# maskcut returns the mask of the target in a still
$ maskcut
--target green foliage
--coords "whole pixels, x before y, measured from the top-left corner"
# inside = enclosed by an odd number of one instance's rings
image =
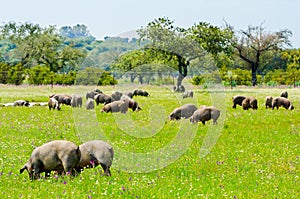
[[[10,68],[8,64],[1,62],[0,63],[0,83],[2,84],[6,84],[7,82],[8,76],[8,72]]]
[[[197,75],[193,77],[191,81],[192,84],[195,85],[203,85],[205,83],[204,78],[202,75]]]
[[[207,73],[200,75],[195,75],[192,79],[192,84],[197,85],[202,85],[206,82],[215,83],[222,81],[224,86],[230,86],[230,77],[227,72],[228,71],[219,70],[221,71],[212,71],[211,73]],[[251,73],[249,70],[235,69],[236,70],[231,70],[231,76],[232,86],[240,85],[251,86]],[[258,82],[262,82],[262,78],[261,75],[257,75]]]
[[[76,76],[76,72],[74,71],[69,71],[69,73],[57,74],[54,75],[54,84],[63,85],[73,85],[75,84]]]
[[[116,85],[118,82],[111,74],[110,72],[104,71],[103,71],[99,78],[98,84],[96,85],[100,86],[111,85]]]
[[[22,83],[25,78],[25,67],[19,63],[15,65],[10,67],[8,71],[8,75],[7,82],[9,84],[19,85],[22,84]]]
[[[57,72],[67,72],[71,70],[75,69],[80,60],[85,57],[85,52],[81,49],[76,49],[70,46],[64,45],[62,39],[56,32],[55,27],[51,26],[43,28],[37,24],[24,23],[19,25],[15,23],[7,23],[0,27],[1,36],[16,46],[10,54],[16,54],[18,58],[17,62],[19,62],[24,66],[28,68],[38,65],[45,65],[49,67],[50,71]],[[10,63],[14,58],[14,56],[8,58]]]
[[[88,67],[83,70],[78,71],[76,77],[76,85],[113,85],[117,84],[117,82],[111,74],[111,73],[108,72],[98,68],[92,67]]]
[[[296,87],[296,82],[299,81],[300,77],[300,70],[290,70],[284,71],[280,69],[278,70],[271,71],[266,74],[263,81],[269,85],[295,85]]]
[[[11,66],[5,63],[0,63],[0,83],[5,84],[11,84],[18,85],[22,84],[22,83],[25,78],[25,68],[20,63],[15,65],[13,65]]]
[[[48,84],[52,84],[53,82],[54,77],[54,73],[50,72],[50,70],[48,67],[40,65],[36,65],[38,66],[32,67],[32,68],[28,70],[28,80],[29,84],[38,85]]]

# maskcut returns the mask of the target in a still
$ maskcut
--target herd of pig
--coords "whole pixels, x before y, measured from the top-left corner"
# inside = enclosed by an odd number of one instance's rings
[[[30,179],[35,179],[40,178],[40,174],[44,172],[46,177],[50,175],[51,171],[55,171],[58,175],[69,174],[74,176],[78,174],[85,168],[89,168],[101,165],[106,175],[111,176],[110,168],[112,164],[114,153],[113,148],[106,142],[99,140],[95,140],[84,143],[78,146],[69,141],[61,140],[55,140],[34,149],[30,158],[20,171],[21,174],[25,170],[28,172]],[[141,110],[137,102],[131,98],[138,95],[147,97],[150,96],[148,92],[143,90],[135,90],[132,92],[122,92],[115,91],[110,95],[105,94],[101,91],[97,89],[86,93],[86,109],[94,109],[94,104],[105,104],[100,112],[117,112],[126,113],[130,107],[134,111]],[[201,122],[204,126],[206,121],[213,120],[213,124],[217,124],[217,121],[220,115],[220,110],[213,106],[205,106],[203,105],[198,108],[193,104],[189,103],[176,108],[169,114],[169,120],[189,119],[191,123]],[[49,109],[61,110],[61,104],[69,105],[73,107],[82,107],[82,97],[75,95],[71,96],[63,94],[54,94],[49,97],[48,105]],[[287,99],[289,94],[285,91],[278,97],[267,96],[265,102],[266,108],[278,108],[281,106],[292,111],[295,106]],[[253,97],[238,95],[232,98],[233,108],[240,104],[244,110],[253,109],[258,109],[257,99]],[[23,100],[17,100],[14,106],[27,106],[29,103]],[[187,91],[181,95],[185,98],[189,97],[193,98],[193,91]]]
[[[118,91],[113,91],[112,94],[104,94],[100,89],[96,89],[86,93],[86,109],[94,109],[95,105],[104,104],[104,106],[101,110],[101,112],[116,112],[127,113],[128,109],[132,109],[134,111],[142,110],[141,109],[138,104],[133,98],[135,96],[143,96],[147,97],[150,96],[148,92],[143,90],[137,89],[133,91],[128,91],[123,93]],[[81,96],[77,95],[72,96],[64,94],[53,94],[49,96],[48,106],[50,110],[55,109],[60,110],[62,104],[69,105],[73,107],[82,107],[82,103],[83,101]]]
[[[292,103],[288,98],[288,94],[287,91],[283,91],[279,97],[266,96],[265,103],[266,108],[270,108],[274,109],[276,106],[277,110],[279,107],[283,107],[286,109],[293,110],[294,108],[293,104]],[[237,95],[232,98],[233,104],[233,108],[236,108],[236,105],[240,105],[245,110],[249,110],[247,109],[251,108],[255,110],[258,109],[257,101],[258,100],[253,97]]]

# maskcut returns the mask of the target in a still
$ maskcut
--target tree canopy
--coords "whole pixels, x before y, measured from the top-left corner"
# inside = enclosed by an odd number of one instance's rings
[[[177,80],[176,91],[181,91],[179,89],[185,76],[187,75],[188,67],[191,60],[210,54],[215,58],[217,58],[219,54],[225,54],[229,56],[231,55],[232,51],[230,43],[232,36],[232,32],[226,29],[222,29],[207,23],[199,23],[187,29],[175,26],[173,21],[165,17],[156,19],[148,24],[147,26],[137,30],[140,37],[140,41],[146,41],[145,47],[147,54],[153,54],[166,55],[161,57],[164,63],[172,62],[176,61],[179,74]],[[150,63],[156,60],[149,56],[144,56],[142,63]],[[119,61],[124,63],[134,59],[128,59],[128,56],[124,56],[125,61]],[[131,67],[137,64],[128,63]],[[136,56],[136,53],[128,55]],[[149,58],[149,60],[145,60],[145,58]]]
[[[244,61],[249,64],[250,68],[252,72],[252,84],[254,87],[257,83],[256,73],[259,66],[260,66],[261,60],[262,55],[268,52],[283,50],[287,46],[291,46],[289,38],[292,34],[292,32],[288,30],[284,30],[276,32],[270,32],[266,31],[264,26],[260,25],[261,26],[248,26],[248,30],[235,31],[235,39],[233,40],[232,45],[237,51],[239,57]]]

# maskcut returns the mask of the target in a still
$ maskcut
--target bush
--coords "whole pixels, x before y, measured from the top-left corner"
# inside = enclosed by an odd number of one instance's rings
[[[29,84],[37,85],[48,84],[52,84],[53,82],[54,76],[53,72],[51,73],[49,68],[45,66],[39,65],[37,65],[28,70],[28,80]]]
[[[5,84],[7,83],[8,75],[9,65],[5,63],[0,63],[0,82],[1,84]]]
[[[79,71],[78,72],[76,76],[76,84],[79,85],[113,85],[117,84],[117,82],[114,77],[110,73],[98,68],[88,67],[83,70]]]
[[[201,75],[197,75],[193,77],[191,81],[192,84],[195,85],[203,85],[204,83],[204,79]]]
[[[16,64],[16,65],[10,67],[9,71],[8,69],[7,83],[10,84],[18,85],[22,84],[22,83],[25,78],[25,70],[24,66],[20,64]]]
[[[291,85],[295,84],[296,86],[296,82],[299,82],[300,72],[300,70],[282,71],[284,70],[281,69],[277,70],[271,71],[266,74],[264,78],[264,82],[268,85]]]
[[[118,83],[116,79],[111,75],[111,73],[104,71],[103,70],[102,74],[101,74],[97,85],[99,86],[106,85],[116,85]]]
[[[0,83],[5,84],[13,84],[18,85],[22,84],[22,83],[25,78],[25,68],[20,64],[18,64],[11,66],[5,63],[0,63]]]
[[[65,74],[55,74],[54,83],[54,84],[65,85],[74,85],[75,83],[76,76],[76,72],[74,71],[70,71],[69,73]]]

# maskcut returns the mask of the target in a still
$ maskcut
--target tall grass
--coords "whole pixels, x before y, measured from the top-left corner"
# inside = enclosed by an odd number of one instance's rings
[[[293,111],[283,109],[275,110],[264,109],[264,99],[267,95],[278,96],[282,90],[278,89],[249,88],[207,90],[194,88],[195,98],[182,99],[180,94],[171,92],[168,87],[144,86],[151,96],[147,98],[139,96],[134,98],[144,110],[137,112],[130,111],[125,115],[100,113],[101,105],[97,106],[95,111],[88,111],[83,108],[73,109],[67,106],[63,106],[61,111],[49,111],[47,107],[0,107],[0,192],[4,198],[159,198],[300,198],[300,190],[299,169],[300,141],[299,133],[300,129],[300,91],[296,89],[287,89],[289,96],[295,107]],[[85,170],[77,177],[73,178],[68,176],[60,177],[53,175],[49,178],[35,181],[30,181],[27,174],[19,174],[19,170],[29,158],[34,147],[41,145],[48,141],[57,139],[66,139],[78,144],[90,139],[103,139],[112,145],[115,150],[115,158],[111,169],[112,177],[101,176],[102,171],[100,167]],[[52,87],[44,86],[38,87],[24,86],[18,87],[0,85],[0,103],[5,103],[20,99],[26,99],[30,101],[47,101],[49,95],[53,93],[79,93],[83,95],[94,87]],[[174,121],[169,121],[168,116],[172,109],[186,103],[194,103],[198,106],[214,104],[221,109],[221,117],[216,126],[209,122],[205,126],[201,124],[190,124],[188,120]],[[259,103],[259,110],[243,111],[241,107],[232,108],[231,97],[237,94],[256,96]],[[99,88],[107,93],[120,88],[108,87]]]

